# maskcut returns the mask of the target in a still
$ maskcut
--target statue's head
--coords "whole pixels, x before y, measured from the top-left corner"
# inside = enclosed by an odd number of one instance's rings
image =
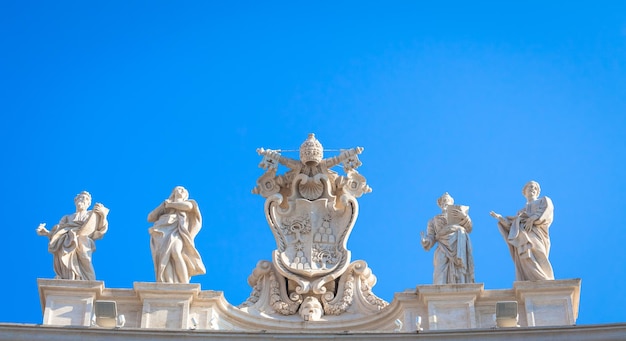
[[[91,197],[90,193],[86,191],[83,191],[76,195],[75,199],[74,197],[74,202],[76,206],[77,210],[86,210],[91,204]]]
[[[189,196],[189,194],[187,190],[182,186],[176,186],[173,190],[169,198],[169,200],[174,201],[176,201],[176,199],[188,200]]]
[[[323,309],[321,304],[317,298],[311,296],[307,296],[304,300],[301,305],[299,313],[304,321],[316,321],[320,319],[322,315]]]
[[[528,199],[533,199],[533,200],[538,198],[541,190],[539,183],[531,180],[525,184],[522,190],[522,194]]]
[[[302,144],[300,148],[300,159],[303,164],[312,165],[317,165],[322,161],[323,157],[323,148],[320,142],[316,139],[314,134],[310,133],[308,137]]]
[[[449,192],[445,192],[437,201],[438,206],[443,210],[444,210],[448,207],[447,206],[455,204],[454,203],[454,199],[447,193]]]

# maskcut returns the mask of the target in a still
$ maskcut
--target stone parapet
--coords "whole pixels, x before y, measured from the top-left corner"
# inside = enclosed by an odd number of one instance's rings
[[[43,325],[58,326],[90,326],[96,300],[116,301],[117,312],[125,316],[125,328],[257,332],[261,331],[272,332],[416,332],[420,326],[423,331],[433,331],[495,328],[495,303],[502,301],[517,301],[520,327],[553,326],[572,326],[577,320],[581,279],[523,282],[515,282],[512,289],[496,290],[484,290],[483,284],[420,285],[414,289],[396,293],[392,302],[378,312],[370,315],[346,314],[335,316],[327,315],[316,321],[303,321],[297,316],[267,316],[249,313],[245,308],[235,307],[226,301],[222,292],[209,290],[202,291],[199,284],[172,284],[136,282],[132,289],[106,289],[102,281],[89,281],[38,279],[39,290],[43,313]]]

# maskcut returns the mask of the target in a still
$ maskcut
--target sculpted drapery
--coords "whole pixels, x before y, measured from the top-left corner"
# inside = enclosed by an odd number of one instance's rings
[[[466,210],[467,206],[453,206],[454,200],[446,193],[438,199],[438,204],[442,210],[442,213],[435,216],[428,222],[426,235],[422,235],[422,246],[427,251],[431,249],[436,243],[438,244],[434,252],[434,257],[433,264],[434,268],[433,277],[433,284],[466,283],[474,283],[474,267],[471,243],[469,238],[469,234],[472,229],[472,222]]]
[[[107,215],[109,210],[99,203],[94,204],[94,210],[87,210],[91,203],[91,196],[88,192],[84,191],[75,197],[76,212],[62,217],[58,224],[49,231],[45,228],[45,223],[40,225],[37,230],[38,234],[49,238],[48,251],[53,254],[53,266],[57,278],[75,280],[96,280],[95,273],[92,263],[92,254],[96,249],[95,240],[101,239],[108,229]]]
[[[157,282],[174,283],[189,283],[191,276],[205,274],[206,270],[200,256],[195,246],[194,239],[201,228],[202,218],[196,200],[189,199],[187,190],[183,187],[177,186],[169,197],[148,215],[148,221],[155,223],[149,230],[151,237],[150,244]]]
[[[554,207],[550,198],[546,197],[539,198],[540,188],[538,183],[531,181],[524,186],[523,193],[527,199],[527,204],[514,216],[504,217],[491,211],[491,215],[498,219],[498,228],[506,242],[515,265],[516,275],[516,280],[520,281],[533,280],[554,280],[554,274],[549,258],[550,246],[549,228],[553,220]]]

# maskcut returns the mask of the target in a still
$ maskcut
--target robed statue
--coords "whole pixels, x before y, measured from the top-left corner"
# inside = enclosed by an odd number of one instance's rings
[[[96,280],[95,273],[92,263],[92,253],[96,250],[95,241],[102,238],[108,229],[107,217],[109,210],[100,203],[96,203],[92,210],[87,210],[91,204],[91,196],[89,192],[83,191],[74,198],[76,212],[63,216],[59,222],[50,231],[46,229],[45,223],[40,224],[36,231],[39,235],[49,237],[48,251],[53,254],[53,266],[57,279],[83,280]]]

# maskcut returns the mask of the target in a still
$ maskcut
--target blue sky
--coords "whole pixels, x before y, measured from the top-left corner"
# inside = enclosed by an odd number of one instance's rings
[[[459,204],[470,205],[476,279],[488,289],[511,289],[514,279],[514,266],[489,210],[512,215],[525,204],[520,188],[534,178],[555,204],[551,259],[557,279],[582,278],[579,324],[625,322],[626,228],[622,222],[626,192],[626,4],[620,1],[488,2],[329,2],[309,3],[273,2],[59,1],[2,1],[0,5],[0,142],[3,146],[0,211],[3,217],[5,270],[1,282],[4,307],[0,312],[1,322],[42,323],[36,280],[55,276],[46,240],[34,231],[41,221],[52,227],[63,215],[74,212],[73,197],[83,189],[110,209],[108,233],[98,243],[93,257],[97,277],[109,288],[131,288],[134,282],[154,281],[146,216],[178,185],[184,185],[199,205],[205,221],[196,241],[208,273],[191,279],[205,290],[219,290],[233,306],[245,301],[251,290],[246,281],[258,260],[269,260],[276,245],[263,213],[263,198],[250,192],[262,171],[256,148],[297,149],[311,131],[327,149],[364,147],[359,170],[374,191],[360,198],[360,214],[348,243],[353,260],[365,260],[379,280],[373,292],[390,302],[394,293],[432,282],[432,251],[426,253],[419,244],[419,233],[438,210],[436,199],[447,190]]]

